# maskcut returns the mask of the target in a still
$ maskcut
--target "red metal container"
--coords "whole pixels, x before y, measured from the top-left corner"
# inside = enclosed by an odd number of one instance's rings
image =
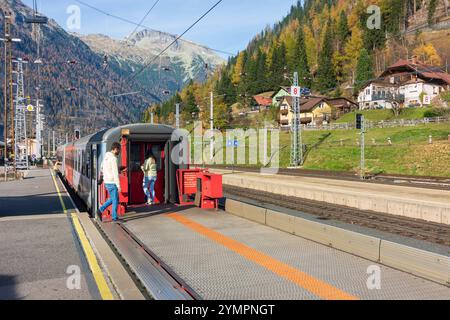
[[[207,172],[202,172],[197,174],[197,195],[201,198],[197,199],[197,203],[201,209],[218,209],[218,203],[219,199],[223,197],[222,175],[215,174]]]

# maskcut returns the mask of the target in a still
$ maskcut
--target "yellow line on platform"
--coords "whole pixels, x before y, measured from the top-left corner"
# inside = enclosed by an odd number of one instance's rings
[[[99,291],[101,296],[103,300],[113,300],[114,298],[112,292],[107,284],[106,280],[97,260],[93,250],[77,216],[75,213],[71,213],[71,217],[74,227],[87,259],[90,268]],[[65,214],[69,213],[68,212],[63,200],[59,187],[55,178],[54,171],[50,170],[61,204]]]

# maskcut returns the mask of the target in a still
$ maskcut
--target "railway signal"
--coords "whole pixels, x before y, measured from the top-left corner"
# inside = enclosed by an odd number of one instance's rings
[[[361,131],[360,136],[361,134],[361,139],[360,144],[361,150],[360,171],[360,176],[361,180],[365,180],[365,128],[366,130],[365,121],[364,115],[360,114],[356,114],[356,128]]]
[[[363,119],[363,115],[361,114],[356,114],[356,129],[361,130],[362,128]]]

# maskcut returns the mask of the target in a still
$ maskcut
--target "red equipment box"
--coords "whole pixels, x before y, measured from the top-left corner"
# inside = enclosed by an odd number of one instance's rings
[[[197,197],[196,201],[198,206],[203,209],[218,209],[218,203],[219,199],[223,197],[222,175],[209,173],[210,172],[201,172],[197,174]]]
[[[179,199],[180,205],[195,205],[195,196],[197,192],[197,175],[202,172],[205,172],[205,169],[200,169],[199,168],[195,169],[177,170],[177,181],[179,193]]]

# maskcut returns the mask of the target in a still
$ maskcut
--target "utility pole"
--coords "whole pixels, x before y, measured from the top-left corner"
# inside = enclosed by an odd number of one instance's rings
[[[37,66],[37,77],[36,100],[36,147],[37,151],[36,158],[41,159],[43,154],[43,150],[42,146],[44,142],[42,138],[43,125],[41,111],[41,107],[45,107],[42,105],[40,105],[41,76],[41,67],[42,61],[40,56],[41,54],[40,42],[41,38],[41,25],[44,25],[48,23],[48,18],[45,17],[38,14],[37,1],[33,0],[33,17],[25,17],[25,23],[32,25],[36,43],[37,45],[37,56],[34,62]]]
[[[153,111],[150,115],[150,122],[153,126],[154,122],[154,115]]]
[[[10,48],[10,43],[8,40],[10,29],[10,13],[4,12],[4,31],[5,33],[3,41],[4,43],[4,133],[4,144],[5,142],[4,149],[4,167],[5,181],[7,181],[7,162],[8,156],[7,152],[8,138],[8,126],[7,128],[8,120],[8,111],[7,113],[8,107],[8,66],[7,61],[8,51]]]
[[[210,156],[211,162],[214,158],[214,94],[211,90],[210,97],[210,128],[211,132],[210,145]]]
[[[365,178],[365,119],[363,115],[362,120],[361,139],[361,180],[364,180]]]
[[[361,150],[360,171],[360,176],[361,180],[365,180],[365,133],[366,127],[364,115],[360,114],[356,114],[356,128],[361,130],[360,136],[361,134],[360,143]]]
[[[176,128],[179,129],[180,127],[180,105],[178,102],[176,105]]]
[[[52,153],[53,152],[52,156],[55,156],[56,152],[55,136],[55,132],[53,129],[52,133],[53,145]]]
[[[47,159],[49,159],[51,155],[50,152],[51,154],[51,149],[50,144],[51,146],[50,137],[50,130],[48,130],[48,134],[47,149]]]
[[[293,86],[291,90],[292,91],[298,90],[298,92],[290,92],[293,100],[293,112],[292,129],[291,127],[292,134],[291,157],[291,166],[294,167],[303,166],[303,145],[302,141],[301,118],[301,100],[300,102],[301,94],[301,88],[299,88],[298,72],[294,72]]]
[[[28,169],[29,168],[28,157],[28,147],[26,115],[26,107],[25,105],[26,99],[24,95],[24,83],[23,64],[27,63],[20,58],[13,61],[16,65],[16,69],[14,72],[16,75],[16,80],[15,109],[15,115],[14,119],[15,123],[14,142],[14,150],[15,158],[14,156],[15,168],[17,168],[19,164],[21,168],[24,166]]]

